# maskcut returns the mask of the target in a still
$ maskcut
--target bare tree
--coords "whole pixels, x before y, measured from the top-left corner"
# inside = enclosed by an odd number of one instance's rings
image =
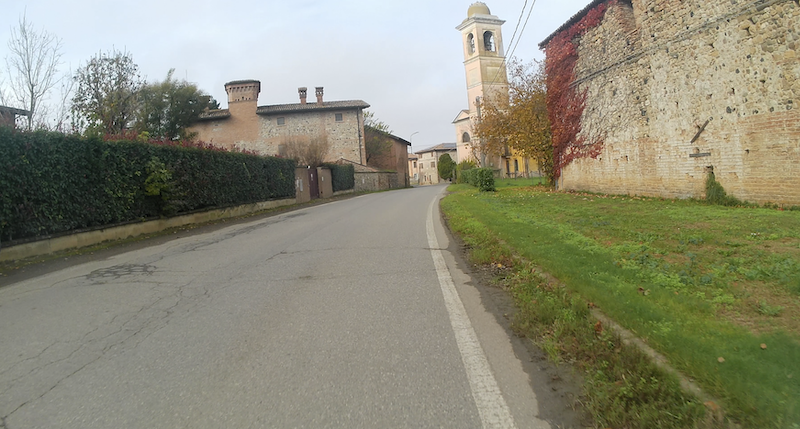
[[[9,84],[11,97],[20,105],[30,112],[27,121],[27,129],[33,129],[34,121],[38,119],[40,103],[54,85],[58,84],[57,69],[61,62],[61,39],[43,30],[37,31],[23,14],[17,27],[12,28],[8,46],[10,53],[6,58],[6,67],[10,81]]]
[[[304,138],[295,136],[284,139],[283,148],[286,157],[297,161],[299,165],[304,165],[312,167],[317,167],[323,164],[330,148],[326,133],[323,133],[317,136]]]

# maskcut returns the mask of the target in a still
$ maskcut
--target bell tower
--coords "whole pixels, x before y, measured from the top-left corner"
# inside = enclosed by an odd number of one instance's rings
[[[474,149],[481,144],[479,139],[473,135],[473,125],[479,120],[480,114],[476,101],[496,97],[508,97],[508,85],[501,27],[506,22],[491,14],[487,5],[482,2],[476,2],[469,7],[466,18],[456,29],[461,31],[469,108],[461,112],[453,123],[456,129],[458,161],[474,158],[477,154]],[[499,160],[488,159],[483,155],[476,160],[483,166],[499,166]]]
[[[475,101],[477,97],[508,96],[508,86],[504,60],[505,58],[501,28],[505,21],[501,20],[496,16],[492,15],[487,5],[481,2],[476,2],[469,7],[468,16],[456,29],[461,31],[463,48],[470,116],[475,118],[477,114]]]

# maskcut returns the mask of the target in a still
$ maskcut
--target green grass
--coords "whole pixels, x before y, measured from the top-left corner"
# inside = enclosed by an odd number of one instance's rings
[[[676,201],[633,197],[553,192],[544,187],[518,186],[520,182],[511,180],[497,182],[498,193],[480,193],[467,185],[454,185],[442,205],[451,227],[469,243],[496,241],[503,252],[483,244],[472,245],[475,262],[518,266],[530,261],[566,285],[567,309],[575,306],[568,301],[576,299],[583,305],[590,301],[667,357],[672,365],[699,383],[705,391],[721,400],[727,415],[747,428],[800,428],[800,213],[771,209],[722,207],[695,201]],[[597,398],[589,400],[603,405],[594,409],[599,422],[616,427],[690,427],[694,420],[633,426],[618,417],[605,420],[619,411],[619,390],[604,401]],[[541,345],[563,338],[534,323]],[[597,367],[587,364],[593,370],[589,383],[596,383]],[[662,403],[649,412],[666,409]],[[636,387],[645,389],[647,379]],[[678,407],[675,412],[691,415]],[[519,295],[520,285],[511,290]],[[513,254],[523,261],[514,263]],[[529,279],[520,284],[532,284]]]

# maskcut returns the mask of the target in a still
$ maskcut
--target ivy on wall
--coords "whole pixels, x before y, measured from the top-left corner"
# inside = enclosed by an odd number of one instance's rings
[[[578,158],[596,158],[602,150],[603,141],[599,139],[589,141],[581,134],[582,126],[581,121],[587,96],[587,90],[582,90],[572,83],[577,79],[575,70],[578,58],[577,44],[580,37],[601,23],[608,6],[608,2],[604,2],[591,9],[577,22],[553,37],[545,46],[546,58],[545,67],[547,86],[547,97],[546,102],[549,114],[552,136],[554,170],[553,175],[555,180],[561,176],[562,169]]]

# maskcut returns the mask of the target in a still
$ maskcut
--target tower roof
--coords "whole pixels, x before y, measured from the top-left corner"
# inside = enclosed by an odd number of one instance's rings
[[[482,2],[476,2],[471,5],[468,10],[468,17],[471,17],[477,14],[486,15],[491,15],[490,10],[486,4]]]

